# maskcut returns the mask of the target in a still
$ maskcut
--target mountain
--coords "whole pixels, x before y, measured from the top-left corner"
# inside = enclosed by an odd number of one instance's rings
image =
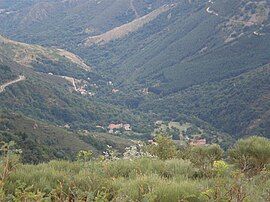
[[[107,73],[114,76],[118,83],[129,84],[133,85],[137,84],[147,87],[156,86],[158,85],[163,94],[168,94],[195,85],[207,82],[218,81],[235,76],[247,71],[268,63],[269,59],[267,53],[269,45],[268,24],[268,14],[269,4],[261,2],[249,5],[243,1],[240,4],[239,1],[227,0],[229,1],[217,1],[213,2],[203,1],[197,2],[181,1],[175,6],[163,13],[157,18],[145,25],[140,29],[133,32],[126,36],[108,43],[95,46],[88,48],[89,44],[85,44],[85,49],[81,50],[90,63]],[[247,9],[248,5],[250,10],[255,10],[254,14],[246,12],[244,17],[243,9]],[[217,15],[210,12],[215,9]],[[260,7],[265,10],[260,11]],[[225,5],[233,5],[230,7]]]
[[[56,0],[35,0],[31,1],[25,0],[14,1],[6,0],[1,0],[0,5],[1,10],[0,15],[1,24],[0,28],[3,34],[7,35],[17,40],[24,41],[30,43],[36,43],[46,45],[56,45],[67,48],[72,44],[72,45],[76,46],[79,41],[90,35],[100,34],[131,21],[146,14],[163,5],[164,3],[173,1],[175,0],[159,0],[155,1],[133,0],[108,0],[104,1],[90,0]]]
[[[1,108],[23,113],[25,115],[34,118],[63,126],[67,124],[72,128],[97,130],[96,126],[100,125],[104,127],[104,132],[111,122],[122,122],[131,124],[135,129],[149,125],[143,122],[148,119],[140,119],[145,115],[140,115],[124,108],[101,102],[96,99],[92,98],[103,84],[107,88],[106,80],[96,76],[89,66],[84,63],[82,59],[72,53],[63,50],[52,48],[47,48],[36,45],[31,45],[17,42],[1,37],[1,41],[0,48],[1,52],[0,56],[1,66],[0,87],[1,85],[0,97],[5,98],[0,100],[0,104]]]
[[[199,123],[205,127],[222,134],[236,138],[252,134],[268,136],[269,102],[268,103],[269,85],[268,73],[270,57],[268,53],[270,45],[269,24],[270,1],[223,0],[204,0],[200,1],[190,0],[145,0],[71,1],[40,0],[30,1],[10,1],[2,0],[0,4],[1,9],[0,18],[1,22],[0,31],[11,38],[28,44],[18,43],[12,47],[2,44],[2,52],[7,51],[3,58],[10,63],[15,62],[18,67],[11,72],[7,69],[1,70],[14,79],[18,79],[23,70],[31,74],[30,78],[37,78],[33,82],[40,87],[31,89],[32,100],[47,100],[46,104],[41,101],[34,105],[20,98],[19,103],[25,103],[26,107],[11,106],[2,100],[2,106],[12,110],[19,109],[28,116],[32,116],[61,125],[68,124],[77,129],[81,128],[95,130],[97,126],[123,122],[132,124],[136,130],[148,135],[154,130],[154,122],[160,120]],[[12,92],[9,96],[14,103],[23,90],[15,87],[26,85],[29,77],[23,74],[26,79],[8,87]],[[51,96],[44,97],[44,93],[40,94],[41,89]],[[34,51],[23,51],[26,46]],[[12,55],[8,52],[12,48]]]
[[[270,183],[270,77],[270,0],[0,0],[0,178],[0,201],[67,201],[255,201],[270,201],[269,189]]]
[[[111,78],[119,88],[127,93],[118,101],[129,106],[132,99],[132,107],[145,111],[154,112],[173,119],[180,113],[196,116],[220,130],[231,134],[236,138],[252,134],[268,136],[269,103],[267,99],[269,92],[268,66],[270,59],[268,54],[270,45],[269,24],[269,13],[270,5],[268,1],[240,1],[229,0],[225,1],[180,1],[175,4],[171,4],[170,8],[140,28],[122,36],[109,41],[103,40],[103,43],[89,44],[87,38],[85,44],[76,51],[101,73]],[[241,87],[239,90],[235,85]],[[123,28],[128,25],[122,25]]]
[[[5,57],[23,66],[33,67],[40,66],[47,66],[46,62],[52,66],[51,68],[43,69],[38,69],[41,71],[47,71],[51,70],[54,74],[58,66],[58,71],[64,71],[57,73],[62,73],[70,71],[76,71],[76,69],[80,70],[91,71],[91,67],[84,63],[82,59],[70,52],[66,51],[62,49],[50,48],[45,48],[41,46],[37,45],[30,45],[25,43],[21,43],[16,41],[13,41],[2,36],[0,36],[0,49],[2,57]],[[62,67],[60,70],[59,66],[65,66],[65,68]]]

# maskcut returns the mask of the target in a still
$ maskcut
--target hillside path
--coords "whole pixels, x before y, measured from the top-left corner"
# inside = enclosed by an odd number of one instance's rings
[[[140,16],[136,9],[134,5],[134,0],[130,0],[130,5],[132,10],[134,11],[136,18],[139,18]]]
[[[76,85],[76,83],[75,78],[66,76],[61,76],[59,77],[63,78],[69,82],[73,84],[72,85],[75,91],[78,92],[79,90]]]
[[[5,89],[7,87],[10,85],[14,84],[18,82],[22,81],[26,79],[26,77],[22,75],[20,75],[19,78],[16,79],[12,81],[5,83],[2,85],[0,85],[0,93],[2,93]]]

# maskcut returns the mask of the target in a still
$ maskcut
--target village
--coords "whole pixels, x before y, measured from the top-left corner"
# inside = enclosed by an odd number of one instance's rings
[[[155,122],[155,128],[154,132],[151,136],[155,136],[160,133],[165,133],[172,136],[173,141],[178,144],[180,145],[187,144],[191,146],[203,146],[207,145],[207,139],[202,136],[203,132],[203,130],[199,129],[197,129],[197,131],[190,132],[194,126],[193,125],[189,123],[185,123],[181,124],[177,122],[172,122],[166,123],[160,120]],[[155,143],[151,139],[150,143]]]
[[[195,132],[190,132],[194,126],[192,124],[188,123],[181,124],[177,122],[173,122],[165,123],[166,122],[160,120],[155,122],[155,129],[153,133],[152,134],[153,139],[148,141],[148,143],[153,144],[155,144],[154,137],[159,134],[165,133],[167,134],[169,130],[169,135],[173,133],[172,138],[174,142],[180,145],[187,144],[191,146],[205,146],[208,144],[206,138],[204,138],[202,134],[203,132],[200,128],[199,131]],[[113,134],[121,134],[124,132],[131,132],[132,128],[130,124],[126,123],[110,123],[108,127],[106,128],[100,125],[95,126],[97,129],[101,129],[104,131],[106,130],[108,133]]]
[[[119,124],[115,124],[111,123],[108,127],[109,131],[107,131],[111,134],[114,134],[112,133],[116,134],[120,133],[120,131],[121,129],[125,131],[132,131],[131,126],[130,124],[125,124],[121,123]]]

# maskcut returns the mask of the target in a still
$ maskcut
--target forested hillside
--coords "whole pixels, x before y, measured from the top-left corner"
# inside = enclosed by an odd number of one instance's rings
[[[167,11],[161,14],[155,19],[127,36],[103,44],[87,45],[83,48],[76,50],[94,66],[97,71],[111,78],[125,93],[118,101],[124,105],[145,110],[157,112],[164,116],[175,117],[180,113],[188,115],[194,115],[211,124],[215,127],[236,137],[254,133],[267,136],[268,130],[269,105],[268,98],[269,91],[268,66],[270,60],[269,55],[269,2],[259,1],[240,1],[228,0],[226,1],[180,1],[175,4]],[[257,107],[259,104],[262,108]]]
[[[78,1],[74,0],[63,1],[45,0],[34,0],[36,1],[21,0],[17,1],[3,0],[0,3],[1,10],[0,15],[0,20],[5,23],[1,23],[0,28],[3,34],[5,34],[18,40],[22,40],[29,43],[34,43],[46,45],[55,45],[67,48],[71,46],[71,45],[76,47],[80,41],[87,37],[87,36],[99,34],[131,21],[150,12],[166,3],[173,2],[177,0],[160,0],[156,1],[132,0],[108,0],[104,1],[90,0],[82,0]]]
[[[107,147],[109,145],[118,152],[123,152],[125,147],[129,146],[132,144],[131,140],[103,133],[91,132],[84,130],[77,131],[68,129],[68,128],[42,122],[25,116],[23,115],[5,110],[0,112],[0,138],[2,142],[9,142],[13,141],[16,145],[16,147],[22,150],[21,162],[36,164],[50,161],[56,159],[75,160],[78,152],[82,150],[91,150],[95,156],[100,155]]]
[[[6,87],[1,90],[0,95],[1,98],[0,103],[1,108],[23,113],[28,116],[60,125],[68,125],[73,128],[80,129],[88,129],[95,130],[97,125],[101,125],[106,129],[111,122],[124,122],[132,124],[135,128],[144,127],[148,124],[143,122],[147,120],[145,115],[128,110],[122,107],[118,107],[107,103],[100,102],[90,97],[94,95],[93,91],[100,87],[99,85],[106,86],[106,81],[100,77],[96,76],[94,72],[91,72],[91,68],[87,65],[79,58],[71,53],[56,49],[49,49],[38,46],[33,46],[26,44],[19,43],[3,38],[3,42],[0,45],[1,52],[0,56],[2,68],[0,69],[6,74],[1,77],[1,87]],[[12,80],[16,80],[20,76],[24,77],[22,80],[13,84]],[[7,85],[10,81],[12,85]]]
[[[145,87],[159,86],[160,91],[164,94],[168,94],[195,85],[207,82],[218,81],[235,76],[268,63],[269,59],[267,53],[269,45],[268,25],[268,4],[263,4],[266,13],[255,13],[256,15],[262,15],[262,20],[253,21],[252,13],[244,19],[238,21],[233,19],[238,17],[235,13],[242,15],[241,11],[248,6],[243,1],[240,5],[238,1],[229,0],[225,2],[218,1],[211,3],[205,1],[195,2],[181,1],[169,10],[147,24],[139,30],[132,33],[128,36],[111,42],[104,45],[98,45],[79,50],[86,54],[85,58],[89,58],[89,62],[98,67],[98,70],[105,74],[112,76],[119,83],[123,85],[133,84],[139,84]],[[206,10],[210,7],[218,11],[221,15],[215,15]],[[260,29],[260,34],[256,36],[255,31]],[[256,4],[249,9],[256,9]],[[225,4],[232,5],[226,7]]]
[[[166,132],[174,136],[174,140],[179,141],[179,133],[188,132],[187,138],[199,135],[211,143],[218,143],[227,148],[240,137],[255,135],[269,136],[269,74],[270,50],[269,19],[270,1],[222,0],[209,1],[177,0],[114,0],[98,1],[94,0],[68,1],[43,0],[25,1],[27,0],[11,1],[2,0],[0,4],[0,33],[6,36],[0,36],[0,98],[0,107],[45,122],[78,131],[83,130],[114,134],[115,138],[138,139],[146,140],[151,138],[160,127],[154,123],[161,122],[171,129]],[[171,123],[176,124],[179,128],[170,128]]]
[[[269,108],[270,76],[270,70],[269,65],[266,65],[233,78],[224,80],[220,82],[209,83],[199,86],[192,87],[161,99],[153,102],[149,101],[139,106],[144,110],[153,110],[160,113],[164,116],[168,115],[172,117],[177,116],[177,112],[194,115],[210,123],[215,127],[223,130],[237,138],[249,134],[263,135],[269,137]]]

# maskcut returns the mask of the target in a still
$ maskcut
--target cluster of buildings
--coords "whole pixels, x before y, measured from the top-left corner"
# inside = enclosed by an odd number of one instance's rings
[[[191,146],[203,146],[207,144],[207,142],[205,138],[192,138],[194,139],[190,139],[189,144]]]
[[[112,89],[112,93],[116,93],[120,91],[117,89]]]
[[[119,92],[121,90],[114,88],[110,91],[113,93],[114,93],[114,94]],[[108,81],[107,84],[109,86],[113,86],[114,85],[112,81]]]
[[[78,92],[82,93],[80,94],[83,95],[87,95],[87,92],[85,88],[86,87],[88,86],[85,84],[83,85],[78,88]]]
[[[87,86],[87,84],[84,84],[77,89],[77,90],[81,95],[85,95],[94,96],[95,94],[96,93],[89,92],[85,89]]]
[[[143,94],[149,94],[149,88],[144,88],[142,91]]]
[[[118,130],[123,129],[126,131],[131,131],[132,129],[131,130],[131,125],[129,124],[125,124],[121,123],[119,124],[111,124],[108,126],[109,132],[110,133],[114,133]]]
[[[183,141],[187,143],[188,145],[193,146],[203,146],[207,145],[207,140],[204,138],[200,136],[202,135],[192,135],[191,139],[187,134],[186,136],[185,131],[179,131],[179,137],[180,141]],[[163,123],[163,121],[161,120],[159,120],[155,122],[156,127],[161,127],[161,126]],[[177,141],[176,139],[175,141]]]

